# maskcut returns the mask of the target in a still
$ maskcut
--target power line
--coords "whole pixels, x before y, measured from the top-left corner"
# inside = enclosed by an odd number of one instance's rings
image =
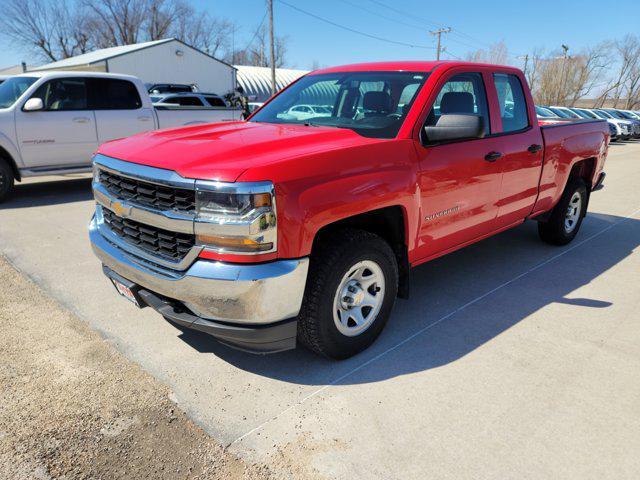
[[[358,4],[353,3],[348,0],[339,0],[351,6],[362,10],[370,14],[387,20],[392,22],[413,28],[420,31],[424,32],[424,27],[393,18],[362,6]]]
[[[247,44],[244,49],[244,51],[247,51],[248,49],[252,44],[262,27],[266,18],[268,11],[265,11],[265,12],[260,23],[251,39]]]
[[[441,53],[443,49],[441,47],[441,35],[444,33],[448,33],[452,32],[450,27],[445,27],[447,28],[440,28],[434,31],[430,31],[431,35],[437,36],[437,60],[440,60]]]
[[[439,24],[421,17],[417,16],[413,13],[401,10],[390,6],[379,0],[368,0],[371,2],[405,17],[413,18],[425,23],[427,23],[439,27],[441,23]],[[481,44],[487,47],[491,47],[492,44],[478,39],[458,29],[454,29],[451,31],[452,35],[457,35],[464,38],[464,37],[476,43],[475,45],[471,45],[460,40],[450,36],[449,39],[471,48],[477,48],[477,44]],[[514,52],[514,55],[508,55],[516,59],[518,55],[525,55],[523,54]]]
[[[369,0],[372,2],[387,9],[404,16],[411,18],[415,18],[423,22],[428,23],[435,26],[441,25],[431,21],[417,16],[413,13],[411,13],[397,9],[377,0]]]
[[[429,49],[434,49],[433,47],[422,45],[413,44],[397,41],[360,31],[337,23],[309,12],[282,0],[276,0],[280,3],[301,13],[323,22],[350,32],[353,33],[370,38],[388,43],[414,48]]]

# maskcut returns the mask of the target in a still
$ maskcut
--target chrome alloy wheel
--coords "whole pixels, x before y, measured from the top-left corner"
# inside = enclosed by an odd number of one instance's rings
[[[346,336],[352,337],[363,333],[375,320],[382,306],[385,293],[385,278],[381,268],[376,262],[365,260],[354,264],[343,277],[338,287],[334,298],[333,307],[334,322],[339,332]]]
[[[571,233],[576,227],[579,220],[581,214],[582,204],[582,196],[580,192],[576,191],[572,196],[567,207],[564,223],[564,228],[567,233]]]

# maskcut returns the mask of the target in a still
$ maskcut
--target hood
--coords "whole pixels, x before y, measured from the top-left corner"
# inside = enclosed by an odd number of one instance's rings
[[[362,137],[350,129],[296,125],[271,124],[254,122],[235,122],[231,123],[191,126],[177,129],[153,131],[106,143],[99,148],[98,152],[109,157],[144,165],[176,171],[183,177],[231,182],[235,181],[249,168],[277,163],[319,152],[375,142],[381,140]]]

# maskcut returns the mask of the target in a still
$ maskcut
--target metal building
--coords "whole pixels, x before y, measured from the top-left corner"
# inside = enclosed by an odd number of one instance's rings
[[[234,90],[236,86],[236,68],[174,38],[161,40],[102,49],[55,62],[39,67],[28,69],[31,71],[58,70],[99,71],[134,75],[146,83],[171,83],[194,84],[202,91],[216,93],[222,95]]]
[[[271,69],[267,67],[246,66],[242,65],[235,65],[237,72],[237,84],[242,87],[244,93],[251,101],[262,102],[266,101],[271,95]],[[278,68],[276,71],[276,82],[277,90],[280,90],[307,73],[309,71]]]

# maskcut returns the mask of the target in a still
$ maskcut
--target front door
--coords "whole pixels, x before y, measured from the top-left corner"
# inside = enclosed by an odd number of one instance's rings
[[[30,111],[16,110],[16,127],[19,146],[24,164],[26,168],[42,167],[87,166],[91,164],[92,154],[98,146],[95,117],[93,111],[89,109],[86,80],[82,78],[60,78],[43,83],[30,98],[41,98],[45,109],[38,111]]]
[[[417,143],[419,158],[419,184],[421,199],[421,224],[418,242],[417,259],[425,259],[455,248],[493,231],[498,210],[497,202],[500,189],[502,165],[491,155],[499,151],[499,138],[488,137],[454,141],[438,144],[430,144],[427,138]],[[485,126],[485,135],[489,135],[491,127],[485,84],[482,74],[474,71],[455,74],[447,79],[440,90],[427,116],[425,126],[436,125],[442,114],[467,114],[481,117]]]

